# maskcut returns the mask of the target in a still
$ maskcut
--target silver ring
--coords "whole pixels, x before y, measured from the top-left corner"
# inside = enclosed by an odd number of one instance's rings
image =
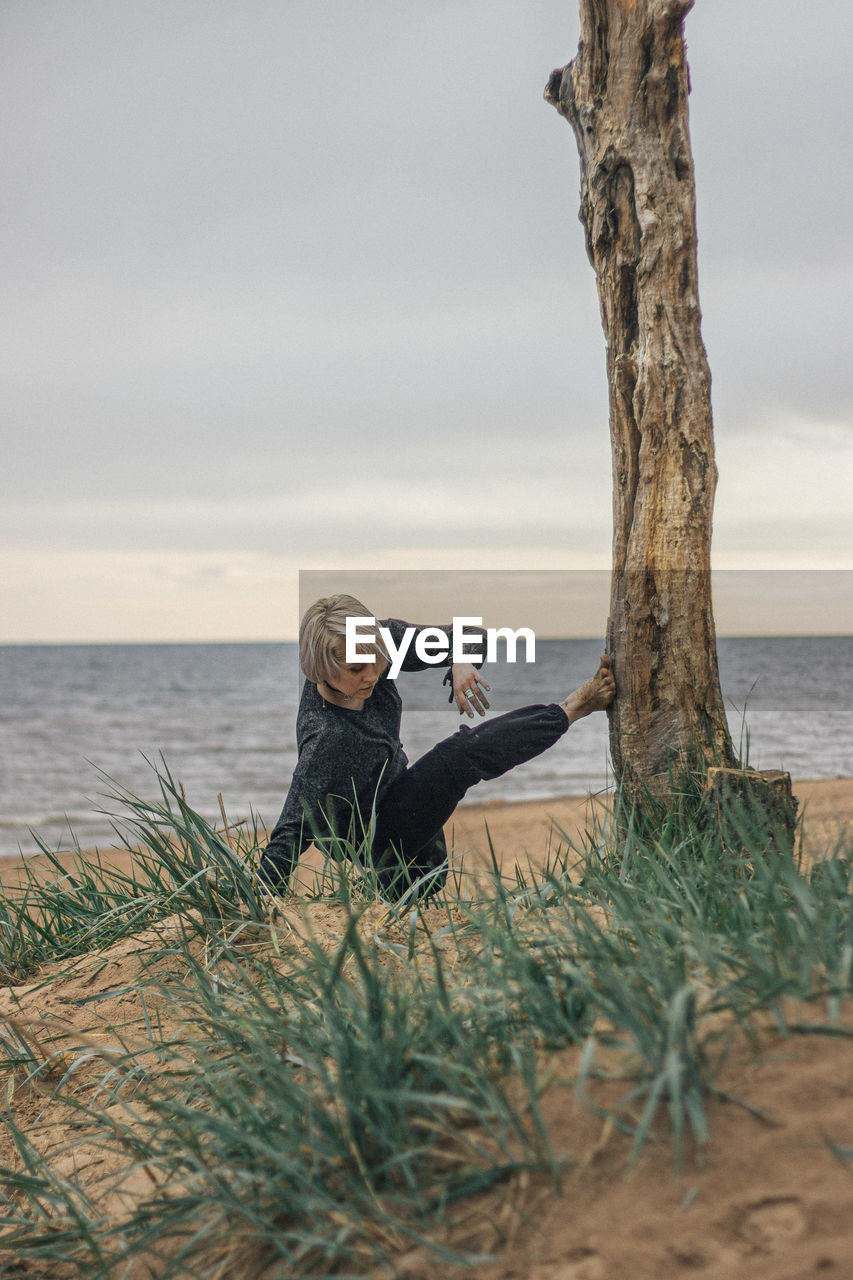
[[[477,694],[476,690],[467,689],[465,692],[466,697],[471,698],[475,697]]]

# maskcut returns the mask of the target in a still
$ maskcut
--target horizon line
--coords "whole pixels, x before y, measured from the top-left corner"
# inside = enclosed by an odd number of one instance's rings
[[[139,638],[103,639],[0,639],[0,648],[27,647],[93,647],[201,645],[267,645],[296,644],[299,638],[295,635],[271,638]],[[820,639],[853,637],[853,632],[844,630],[832,631],[812,631],[798,630],[794,631],[729,631],[716,633],[716,639]],[[586,632],[581,634],[550,634],[536,633],[536,640],[543,642],[566,640],[598,640],[603,638],[603,633]]]

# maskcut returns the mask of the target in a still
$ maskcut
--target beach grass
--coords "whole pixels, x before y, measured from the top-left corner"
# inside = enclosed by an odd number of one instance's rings
[[[709,1135],[708,1106],[732,1043],[771,1022],[789,1034],[848,1034],[840,1015],[853,970],[853,849],[837,847],[808,870],[745,811],[737,816],[737,847],[685,809],[673,822],[612,822],[589,829],[581,848],[566,840],[542,870],[503,878],[496,856],[488,873],[452,876],[440,894],[391,906],[377,902],[366,850],[330,860],[314,900],[270,896],[257,882],[257,832],[232,837],[198,817],[165,771],[160,773],[161,800],[151,804],[116,788],[119,844],[135,851],[131,871],[119,873],[104,859],[53,860],[54,875],[28,876],[0,899],[1,959],[10,988],[61,980],[64,967],[136,940],[141,954],[131,984],[136,1014],[100,1033],[78,1036],[8,1018],[0,1035],[6,1139],[0,1177],[0,1275],[267,1278],[393,1273],[394,1260],[410,1248],[426,1249],[449,1273],[480,1258],[452,1233],[457,1206],[529,1170],[559,1185],[577,1153],[554,1149],[541,1108],[556,1062],[569,1053],[574,1094],[629,1137],[628,1165],[636,1164],[650,1140],[668,1143],[673,1170],[701,1157]],[[797,1012],[803,1001],[820,1001],[821,1015],[803,1022]]]
[[[120,871],[106,858],[77,849],[71,858],[60,857],[36,836],[37,848],[55,874],[46,876],[43,869],[24,859],[22,884],[4,888],[0,901],[0,976],[8,982],[20,981],[48,961],[75,956],[95,945],[101,948],[133,934],[176,911],[197,912],[206,924],[215,919],[225,921],[241,914],[262,920],[267,906],[257,876],[258,828],[221,832],[188,805],[181,789],[165,768],[155,771],[161,796],[159,802],[143,801],[115,783],[108,798],[116,807],[111,816],[118,850],[132,853],[132,872]]]

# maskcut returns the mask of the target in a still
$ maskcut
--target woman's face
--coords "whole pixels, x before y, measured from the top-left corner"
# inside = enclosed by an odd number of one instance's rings
[[[355,699],[365,699],[371,696],[376,683],[384,668],[384,662],[369,651],[358,649],[357,654],[366,654],[365,662],[343,663],[332,681],[332,687],[347,697]],[[369,661],[372,656],[375,661]]]

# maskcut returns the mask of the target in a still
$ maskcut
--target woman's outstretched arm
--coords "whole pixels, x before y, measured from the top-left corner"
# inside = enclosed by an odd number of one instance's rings
[[[470,661],[453,662],[453,624],[432,625],[415,625],[401,667],[403,671],[420,671],[435,667],[446,670],[444,682],[452,685],[449,702],[456,702],[459,712],[473,718],[475,710],[481,717],[490,706],[484,692],[491,687],[477,672],[483,664],[487,634],[484,628],[467,624],[465,628],[466,636],[470,637],[468,647],[478,652]],[[425,632],[442,633],[446,638],[446,655],[433,662],[427,662],[417,653],[417,637]],[[391,633],[394,644],[398,649],[410,624],[398,619],[388,619],[381,622]]]

